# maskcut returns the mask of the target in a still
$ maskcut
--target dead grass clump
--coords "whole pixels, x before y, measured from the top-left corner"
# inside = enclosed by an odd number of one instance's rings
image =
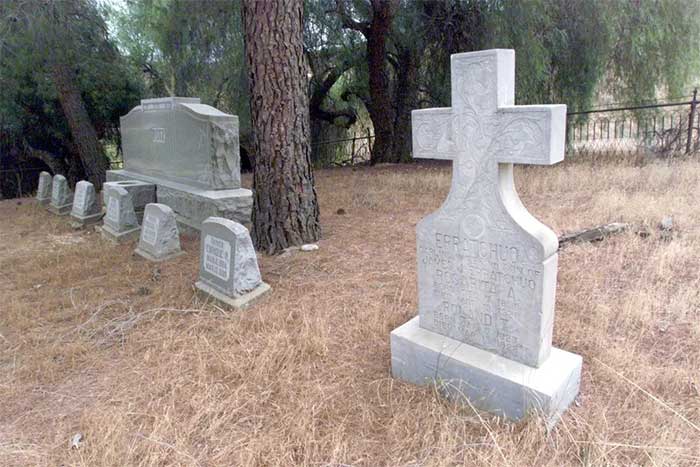
[[[186,255],[156,266],[132,255],[133,245],[112,246],[91,232],[73,232],[66,221],[28,203],[0,202],[0,427],[0,465],[202,465],[494,465],[700,465],[700,319],[700,241],[696,195],[700,164],[683,160],[677,164],[567,163],[551,168],[518,168],[515,179],[524,202],[538,217],[561,234],[618,220],[647,226],[652,233],[647,239],[629,232],[596,244],[569,245],[561,252],[554,340],[557,346],[584,355],[582,394],[554,431],[547,435],[537,417],[514,425],[442,399],[435,388],[417,388],[390,378],[389,332],[416,314],[415,224],[442,203],[451,183],[449,166],[393,166],[319,171],[316,175],[325,235],[319,251],[261,258],[261,269],[275,292],[247,312],[232,313],[193,293],[198,264],[198,239],[184,238]],[[674,234],[664,240],[655,226],[665,216],[673,216]],[[69,438],[77,431],[86,435],[80,449],[69,449]]]

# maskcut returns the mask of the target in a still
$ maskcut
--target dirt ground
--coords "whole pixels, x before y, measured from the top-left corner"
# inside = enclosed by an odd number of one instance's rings
[[[584,356],[582,387],[577,401],[549,435],[536,417],[515,425],[443,400],[433,388],[419,388],[390,378],[389,332],[416,314],[415,224],[442,202],[450,185],[450,166],[412,166],[325,170],[316,173],[324,233],[319,251],[260,258],[263,277],[274,293],[246,312],[230,312],[197,296],[193,287],[198,271],[198,238],[183,238],[184,256],[156,266],[132,254],[134,245],[113,246],[91,231],[72,231],[66,218],[54,217],[29,199],[0,201],[0,466],[197,466],[298,465],[321,466],[437,466],[456,465],[527,466],[700,465],[700,163],[693,161],[641,165],[569,163],[550,168],[518,168],[516,182],[525,206],[559,234],[614,221],[646,225],[652,235],[643,238],[630,231],[595,244],[570,245],[560,252],[554,345]],[[663,238],[655,226],[665,216],[673,216],[673,238]],[[71,436],[81,432],[85,438],[77,449],[70,449]]]

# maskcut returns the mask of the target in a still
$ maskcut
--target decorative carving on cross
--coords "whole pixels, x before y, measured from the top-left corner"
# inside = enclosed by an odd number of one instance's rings
[[[417,228],[420,326],[535,367],[550,355],[558,243],[556,235],[527,211],[515,191],[513,180],[513,164],[555,164],[564,158],[566,105],[514,106],[514,51],[498,49],[453,55],[451,59],[452,107],[412,111],[413,141],[413,157],[453,160],[453,172],[450,192],[440,209],[423,219]]]

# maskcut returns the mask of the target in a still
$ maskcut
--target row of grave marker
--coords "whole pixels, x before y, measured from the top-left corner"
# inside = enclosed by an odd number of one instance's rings
[[[47,206],[50,212],[59,215],[70,215],[75,229],[104,221],[99,229],[104,238],[117,243],[123,243],[139,238],[135,253],[147,260],[157,262],[169,260],[183,254],[175,212],[167,205],[156,203],[145,204],[142,225],[139,224],[131,193],[118,183],[105,183],[104,188],[104,203],[107,210],[103,213],[93,184],[83,180],[76,184],[75,194],[71,191],[65,176],[57,175],[53,179],[48,172],[41,172],[36,197],[39,204]],[[199,278],[195,285],[198,290],[236,309],[244,308],[272,288],[262,281],[256,255],[249,232],[243,225],[225,218],[211,217],[202,223],[200,249],[200,271]]]

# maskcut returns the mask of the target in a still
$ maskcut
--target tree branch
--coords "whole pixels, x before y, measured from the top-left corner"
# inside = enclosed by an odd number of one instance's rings
[[[362,20],[362,22],[354,20],[348,12],[346,7],[345,0],[336,0],[336,11],[341,21],[344,28],[353,30],[358,31],[367,37],[370,27],[370,23]]]

